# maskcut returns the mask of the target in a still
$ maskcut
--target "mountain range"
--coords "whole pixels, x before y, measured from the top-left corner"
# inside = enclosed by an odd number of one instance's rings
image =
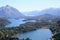
[[[56,20],[60,18],[60,8],[49,8],[49,9],[45,9],[41,11],[31,11],[31,12],[24,12],[23,13],[18,11],[16,8],[10,6],[12,6],[6,5],[6,6],[0,7],[0,18],[3,18],[3,19],[8,19],[9,22],[11,22],[11,24],[9,24],[8,26],[20,25],[20,23],[24,23],[24,21],[23,20],[37,20],[37,21],[40,21],[40,20],[47,20],[47,21],[53,20],[53,21]],[[22,18],[23,18],[23,19]],[[17,20],[16,20],[17,19]],[[21,20],[22,19],[22,20]]]
[[[47,8],[49,9],[45,9],[40,11],[36,11],[26,12],[22,12],[26,15],[27,15],[31,16],[30,15],[36,16],[40,15],[49,14],[53,15],[60,16],[60,8]]]
[[[27,19],[38,19],[41,20],[42,19],[46,20],[46,19],[54,19],[54,18],[60,18],[60,8],[49,8],[49,9],[46,9],[41,11],[32,11],[32,12],[25,12],[25,14],[27,13],[29,15],[29,17],[27,17]],[[34,16],[30,16],[30,15],[34,15]],[[31,14],[29,15],[29,14]]]
[[[15,8],[8,5],[5,6],[1,7],[0,8],[0,18],[10,18],[8,19],[13,18],[11,19],[15,18],[13,19],[19,19],[17,18],[21,19],[19,18],[31,19],[53,19],[59,17],[60,17],[60,8],[53,8],[45,9],[41,11],[37,11],[25,12],[22,13],[20,12]]]

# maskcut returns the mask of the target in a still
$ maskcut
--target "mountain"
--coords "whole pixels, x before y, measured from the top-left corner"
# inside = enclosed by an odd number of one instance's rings
[[[42,14],[44,15],[32,16],[27,17],[27,19],[32,20],[51,20],[59,17],[56,16],[51,14]]]
[[[46,9],[41,11],[32,11],[32,12],[30,12],[29,14],[34,15],[34,16],[29,16],[25,18],[29,19],[29,20],[52,20],[52,19],[57,19],[57,18],[60,18],[60,8],[49,8],[49,9]],[[26,12],[25,14],[27,14]],[[36,12],[36,13],[35,12]],[[35,13],[35,14],[34,14]]]
[[[50,8],[48,9],[47,9],[40,11],[41,12],[37,14],[50,14],[58,16],[60,16],[60,8]]]
[[[0,18],[16,18],[16,19],[20,18],[24,18],[24,15],[15,8],[12,7],[8,5],[5,6],[1,7],[0,8]]]
[[[60,8],[47,8],[49,9],[45,9],[40,11],[34,11],[28,12],[24,12],[25,15],[31,15],[29,16],[33,15],[34,16],[46,14],[56,15],[56,16],[60,17]]]
[[[59,17],[56,16],[51,14],[44,14],[42,15],[36,16],[35,18],[42,20],[51,20]]]

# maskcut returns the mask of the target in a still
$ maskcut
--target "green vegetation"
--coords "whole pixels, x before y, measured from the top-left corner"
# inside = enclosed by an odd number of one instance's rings
[[[36,30],[41,28],[50,24],[51,23],[45,22],[28,22],[24,24],[22,24],[16,27],[9,28],[3,27],[11,22],[8,21],[8,20],[1,19],[5,21],[1,21],[0,25],[1,23],[2,25],[0,28],[0,39],[2,39],[6,40],[4,39],[8,40],[5,38],[9,38],[7,39],[12,38],[16,38],[14,37],[18,34],[26,33],[27,32]],[[23,40],[29,40],[29,38],[25,39]],[[4,26],[4,24],[5,24],[5,25]]]
[[[44,20],[33,22],[27,22],[24,24],[22,24],[16,27],[7,28],[4,26],[10,23],[8,20],[0,19],[0,39],[3,40],[11,40],[9,39],[16,40],[31,40],[29,38],[23,39],[25,38],[22,39],[16,38],[16,36],[21,34],[24,33],[32,31],[43,28],[49,28],[54,35],[51,37],[55,39],[57,38],[58,40],[60,37],[60,36],[57,35],[60,35],[60,19],[59,21],[57,20],[52,21],[54,20],[50,21],[52,22]],[[2,24],[2,25],[1,26],[1,24]]]
[[[53,35],[51,39],[54,40],[60,40],[60,20],[59,20],[54,24],[53,25],[55,26],[51,26],[50,29],[52,31]]]
[[[0,18],[0,27],[3,27],[7,25],[7,24],[11,24],[10,23],[8,20]]]

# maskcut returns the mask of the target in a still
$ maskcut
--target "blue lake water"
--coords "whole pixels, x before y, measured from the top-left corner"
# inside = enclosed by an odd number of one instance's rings
[[[20,38],[22,39],[23,38],[29,38],[33,40],[50,40],[48,39],[52,37],[52,34],[50,30],[48,29],[41,29],[34,31],[25,33],[17,37]]]
[[[8,27],[15,27],[20,25],[21,24],[25,23],[23,20],[25,19],[8,19],[11,23],[5,26]]]
[[[21,25],[19,24],[23,24],[27,22],[35,22],[35,20],[34,20],[22,21],[26,19],[8,19],[11,23],[5,26],[8,27],[15,27]]]
[[[52,33],[51,32],[49,29],[41,29],[37,30],[25,33],[18,36],[17,37],[22,39],[23,38],[29,38],[33,40],[47,40],[52,37]],[[26,23],[22,20],[24,19],[15,20],[17,19],[7,19],[12,23],[10,24],[9,24],[5,27],[12,27],[19,26],[21,24]],[[27,22],[28,22],[28,21],[27,20]],[[34,22],[35,22],[35,21],[34,20]]]

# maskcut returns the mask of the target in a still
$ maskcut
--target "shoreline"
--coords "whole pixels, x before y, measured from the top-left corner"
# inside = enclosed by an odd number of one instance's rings
[[[19,33],[13,36],[11,37],[15,37],[23,34],[25,33]],[[28,31],[30,32],[38,30],[41,30],[39,29],[35,29],[37,30]],[[44,30],[48,28],[42,28],[40,29],[44,29]],[[29,32],[24,32],[27,33]]]

